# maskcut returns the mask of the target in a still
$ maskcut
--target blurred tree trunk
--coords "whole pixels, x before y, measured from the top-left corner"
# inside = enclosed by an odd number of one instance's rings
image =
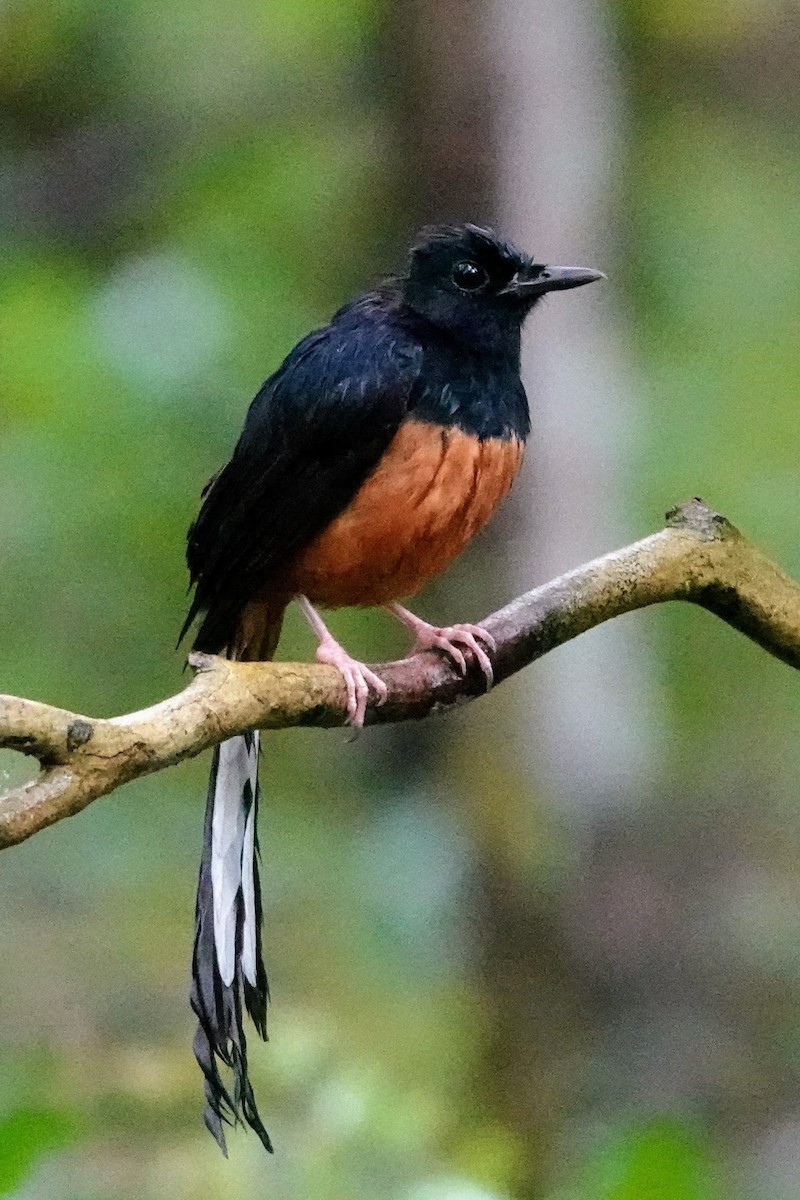
[[[408,789],[411,762],[417,784],[442,772],[448,785],[457,779],[459,817],[466,817],[476,849],[469,917],[474,934],[481,1026],[475,1033],[474,1095],[464,1100],[468,1122],[458,1157],[474,1171],[500,1178],[520,1196],[539,1195],[551,1171],[552,1148],[577,1083],[570,1077],[583,1021],[557,912],[536,886],[535,873],[542,840],[541,815],[531,797],[534,758],[545,748],[548,790],[558,784],[570,794],[577,779],[561,779],[557,727],[574,743],[589,706],[612,713],[621,730],[606,749],[607,730],[597,731],[596,744],[575,759],[575,769],[584,791],[608,788],[613,761],[622,773],[638,753],[639,721],[611,703],[621,688],[618,634],[599,655],[580,650],[569,671],[549,672],[546,703],[530,704],[543,684],[539,668],[508,695],[495,698],[488,729],[486,709],[464,717],[461,731],[402,727],[391,734],[398,777]],[[397,151],[395,173],[405,204],[405,230],[436,219],[493,223],[533,250],[602,266],[609,262],[602,134],[587,155],[582,121],[615,124],[601,72],[571,73],[593,51],[598,32],[570,0],[535,6],[483,0],[413,0],[392,6],[385,39],[385,68],[393,86],[391,115]],[[530,389],[534,412],[533,460],[516,497],[516,509],[439,588],[434,610],[463,615],[464,595],[488,606],[612,543],[615,523],[609,515],[620,455],[608,447],[619,439],[619,404],[613,401],[613,331],[599,328],[602,305],[557,298],[540,324],[538,365]],[[598,193],[593,204],[576,203],[575,189]],[[482,562],[482,586],[473,579]],[[500,723],[513,735],[498,737]],[[539,728],[530,732],[531,709]]]
[[[573,847],[561,845],[544,813],[558,807],[589,832],[593,813],[613,806],[642,783],[652,729],[647,710],[647,669],[630,628],[617,622],[527,673],[461,721],[461,739],[436,729],[400,729],[393,735],[398,773],[407,780],[410,761],[456,780],[477,854],[469,917],[475,932],[484,1022],[476,1049],[475,1089],[467,1138],[507,1165],[500,1172],[517,1195],[539,1196],[551,1173],[552,1150],[566,1114],[581,1102],[572,1067],[583,1033],[581,985],[571,964],[563,918],[537,883],[547,857],[562,871]],[[620,105],[604,9],[585,0],[413,0],[393,5],[386,38],[386,65],[394,86],[396,173],[405,194],[407,227],[439,218],[491,222],[541,257],[614,271],[611,227]],[[536,316],[524,358],[534,429],[527,467],[504,518],[466,566],[442,583],[435,609],[462,615],[464,595],[476,594],[475,565],[483,563],[486,606],[607,549],[631,533],[623,520],[625,467],[631,444],[630,416],[612,283],[575,296],[556,297]],[[480,1173],[487,1165],[466,1145],[461,1156]],[[534,796],[541,789],[548,807],[540,808]]]
[[[386,78],[395,157],[391,193],[402,195],[402,211],[398,230],[400,244],[406,246],[408,230],[436,220],[480,220],[493,206],[496,161],[492,141],[492,58],[484,36],[485,0],[395,0],[389,7],[384,32],[382,78]]]
[[[614,277],[613,202],[622,167],[619,161],[621,102],[605,8],[584,0],[542,0],[533,8],[523,0],[498,0],[487,7],[487,34],[493,46],[500,96],[493,116],[499,153],[497,210],[500,227],[543,260],[599,266]],[[627,536],[624,481],[631,449],[631,378],[621,348],[612,281],[580,295],[555,297],[536,315],[526,341],[523,371],[532,406],[533,434],[528,462],[501,527],[508,592],[514,594],[602,552]],[[528,848],[521,838],[487,860],[484,883],[484,979],[495,995],[497,1017],[486,1073],[493,1081],[497,1114],[511,1119],[521,1148],[513,1180],[520,1195],[538,1196],[551,1176],[553,1142],[582,1108],[582,1079],[571,1072],[582,1035],[582,972],[570,960],[566,915],[536,896],[532,879],[545,837],[536,828],[535,803],[527,818]],[[579,887],[577,828],[588,845],[595,816],[618,807],[642,788],[653,761],[654,726],[648,707],[648,663],[629,623],[615,623],[519,678],[505,704],[519,789],[527,798],[538,793],[568,819],[570,832],[561,848],[551,834],[549,851],[563,882],[571,873]]]

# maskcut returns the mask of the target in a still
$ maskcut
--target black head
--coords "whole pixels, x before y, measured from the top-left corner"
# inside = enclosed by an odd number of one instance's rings
[[[407,275],[400,281],[404,301],[416,312],[476,350],[503,352],[518,347],[521,325],[537,301],[547,292],[575,287],[603,278],[602,274],[591,269],[554,267],[539,263],[491,230],[467,224],[428,227],[421,232],[411,250]]]

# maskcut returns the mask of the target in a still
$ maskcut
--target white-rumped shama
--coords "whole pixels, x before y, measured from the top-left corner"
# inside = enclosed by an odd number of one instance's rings
[[[463,673],[471,656],[491,685],[493,640],[479,625],[455,625],[437,629],[398,604],[445,568],[488,521],[517,475],[530,425],[527,399],[520,377],[520,327],[539,299],[548,292],[581,286],[603,277],[594,270],[544,266],[486,228],[447,225],[424,229],[411,249],[407,270],[341,308],[326,326],[301,340],[254,398],[230,460],[206,487],[199,514],[189,530],[187,559],[195,594],[182,633],[200,616],[193,648],[240,659],[269,660],[276,649],[286,606],[296,598],[319,639],[317,660],[337,666],[345,679],[349,721],[361,726],[371,692],[380,704],[387,692],[381,679],[337,644],[314,606],[383,605],[415,634],[415,649],[439,647]],[[272,1149],[257,1109],[249,1076],[242,1007],[265,1038],[268,988],[261,947],[261,903],[257,859],[258,733],[228,739],[215,750],[210,779],[197,899],[191,1002],[199,1021],[193,1049],[205,1076],[205,1122],[225,1152],[224,1125],[244,1122]],[[232,1071],[232,1087],[222,1077],[223,1065]]]

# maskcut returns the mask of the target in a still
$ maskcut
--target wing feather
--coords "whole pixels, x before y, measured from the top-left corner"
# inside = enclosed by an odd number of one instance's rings
[[[416,341],[372,296],[339,312],[329,325],[303,339],[254,398],[232,458],[207,487],[198,517],[189,530],[187,559],[195,592],[181,637],[198,614],[204,614],[194,642],[195,649],[220,653],[231,643],[242,607],[287,568],[293,557],[345,508],[388,447],[409,407],[423,352]]]

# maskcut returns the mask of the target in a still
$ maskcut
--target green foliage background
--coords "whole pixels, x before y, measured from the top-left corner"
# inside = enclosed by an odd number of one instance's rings
[[[431,733],[379,731],[349,746],[339,734],[286,733],[269,739],[263,836],[273,1005],[270,1046],[252,1051],[257,1085],[279,1154],[267,1161],[253,1138],[235,1137],[226,1163],[203,1131],[186,993],[206,763],[198,762],[134,785],[2,858],[0,874],[0,1193],[54,1200],[278,1196],[283,1200],[493,1200],[534,1194],[548,1200],[687,1200],[800,1198],[800,938],[797,683],[790,672],[701,613],[659,611],[638,616],[659,695],[661,787],[618,814],[576,831],[519,777],[505,732],[511,718],[501,692]],[[104,715],[140,707],[180,687],[182,658],[171,650],[184,608],[183,537],[201,485],[228,453],[250,395],[295,340],[356,289],[396,263],[412,205],[395,163],[384,29],[392,5],[370,0],[125,1],[111,9],[92,0],[8,0],[0,9],[0,653],[1,689]],[[799,576],[797,471],[800,286],[799,28],[797,6],[770,0],[616,0],[609,4],[628,109],[616,284],[642,387],[630,538],[655,528],[666,505],[699,491]],[[514,950],[541,1000],[526,1016],[540,1101],[534,1121],[511,1089],[498,1093],[504,998],[481,942],[489,877],[500,861],[531,923]],[[400,653],[398,634],[372,615],[341,614],[336,629],[371,657]],[[496,598],[480,572],[463,571],[448,605],[475,616]],[[291,621],[282,654],[308,657],[311,639]],[[0,758],[0,785],[24,779],[28,764],[10,753]]]

